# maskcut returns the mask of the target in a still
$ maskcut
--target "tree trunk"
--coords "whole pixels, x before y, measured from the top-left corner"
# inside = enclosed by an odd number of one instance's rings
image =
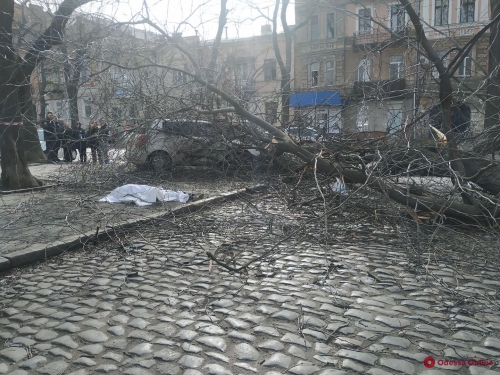
[[[39,52],[47,50],[60,43],[64,29],[73,11],[91,0],[64,0],[59,6],[49,27],[34,42],[28,52],[21,57],[16,55],[13,47],[12,30],[14,18],[14,0],[0,0],[0,122],[9,123],[23,121],[23,109],[25,109],[26,97],[30,94],[29,85],[29,78],[36,66],[44,56]],[[1,172],[1,180],[3,187],[9,189],[30,188],[39,186],[43,183],[34,177],[29,170],[27,163],[23,133],[20,126],[10,126],[0,125],[0,150],[2,171]]]
[[[76,56],[73,63],[69,58],[65,61],[64,68],[64,76],[69,104],[69,114],[71,126],[74,130],[76,128],[76,124],[79,120],[78,99],[78,91],[80,78],[80,74],[81,66],[85,50],[78,49],[76,52]],[[61,47],[61,51],[66,55],[66,48],[64,45]]]
[[[37,116],[36,113],[36,109],[34,106],[31,93],[31,88],[29,82],[18,88],[18,100],[20,108],[20,111],[23,115],[24,120],[21,130],[22,137],[24,140],[25,157],[28,162],[39,162],[46,161],[46,157],[43,152],[37,130],[35,125]]]
[[[441,83],[440,81],[439,92],[441,102],[442,120],[443,129],[447,139],[448,159],[450,161],[452,169],[457,173],[464,174],[464,168],[458,156],[458,148],[456,140],[455,133],[451,118],[453,99],[453,91],[450,77],[448,73],[440,75]]]
[[[487,99],[485,109],[485,115],[484,128],[488,129],[500,124],[500,43],[500,29],[498,23],[491,26],[488,59]],[[490,0],[491,12],[491,19],[495,18],[500,12],[500,0]]]
[[[19,65],[16,60],[13,52],[12,43],[12,28],[14,12],[14,1],[0,1],[0,118],[0,122],[9,124],[23,122],[19,104],[18,92],[18,86],[26,83],[20,75]],[[24,153],[25,149],[23,134],[21,130],[21,126],[13,126],[2,124],[0,128],[1,182],[4,189],[13,189],[37,187],[42,185],[41,181],[33,177],[28,167]]]
[[[44,184],[32,175],[29,169],[25,155],[25,146],[23,134],[21,126],[0,125],[0,130],[1,180],[2,188],[7,189],[16,189],[38,187]],[[14,85],[9,85],[10,79],[14,74],[11,69],[0,70],[0,75],[12,74],[6,81],[7,85],[3,85],[4,80],[0,78],[0,86],[4,88],[0,93],[0,121],[6,123],[18,123],[22,122],[22,117],[20,113],[19,102],[16,93],[16,89]],[[3,59],[0,56],[0,63]]]

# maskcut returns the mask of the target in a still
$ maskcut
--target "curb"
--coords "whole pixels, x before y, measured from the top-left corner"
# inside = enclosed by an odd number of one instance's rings
[[[16,267],[29,264],[39,260],[45,260],[49,258],[60,254],[68,250],[75,249],[87,243],[96,239],[96,231],[88,231],[81,234],[67,236],[49,245],[38,244],[25,249],[6,254],[0,256],[0,272],[4,272]],[[193,213],[208,208],[210,204],[218,203],[227,200],[233,200],[246,193],[249,194],[259,192],[266,189],[266,185],[256,185],[251,187],[236,190],[180,206],[168,212],[162,212],[153,214],[137,219],[123,221],[111,227],[107,227],[105,231],[100,232],[97,237],[98,241],[103,241],[108,240],[124,229],[130,229],[136,226],[146,224],[163,217],[188,213]]]
[[[61,183],[57,183],[57,184],[44,185],[42,186],[30,188],[13,190],[1,190],[0,188],[0,195],[5,195],[23,193],[45,190],[49,188],[57,187],[62,185]]]

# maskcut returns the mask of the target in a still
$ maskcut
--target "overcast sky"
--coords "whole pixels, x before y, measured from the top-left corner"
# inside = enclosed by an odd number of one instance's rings
[[[177,30],[182,32],[184,36],[195,35],[195,29],[203,39],[214,39],[216,32],[220,7],[220,2],[216,0],[107,0],[106,4],[96,1],[86,6],[82,10],[95,13],[103,13],[120,21],[137,20],[141,18],[141,14],[146,15],[146,2],[150,18],[171,33]],[[263,14],[272,17],[275,0],[228,0],[228,6],[229,12],[227,25],[227,34],[229,38],[247,37],[260,34],[262,25],[268,23],[255,8],[258,7]],[[288,24],[294,24],[294,3],[289,5],[288,18]]]

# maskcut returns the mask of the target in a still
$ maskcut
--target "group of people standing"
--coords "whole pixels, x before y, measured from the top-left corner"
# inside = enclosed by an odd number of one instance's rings
[[[48,112],[47,117],[42,123],[42,127],[44,131],[44,137],[46,144],[46,156],[49,161],[56,163],[61,161],[58,157],[59,148],[63,148],[64,162],[72,162],[73,158],[72,152],[78,150],[80,162],[85,163],[87,160],[87,148],[91,149],[92,163],[109,164],[109,147],[110,133],[107,125],[104,121],[99,125],[95,122],[91,122],[88,130],[83,129],[79,121],[74,129],[66,122],[61,125],[57,118],[52,112]]]

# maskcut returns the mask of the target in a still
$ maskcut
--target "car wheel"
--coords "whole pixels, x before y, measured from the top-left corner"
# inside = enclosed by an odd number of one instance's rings
[[[170,156],[167,152],[161,151],[155,151],[149,155],[148,160],[153,169],[157,172],[161,172],[167,170],[172,164],[172,160]]]

